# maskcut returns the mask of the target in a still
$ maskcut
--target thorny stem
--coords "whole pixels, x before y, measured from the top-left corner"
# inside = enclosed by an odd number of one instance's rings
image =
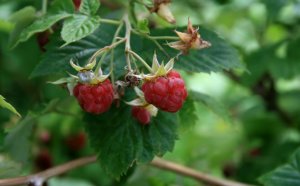
[[[128,17],[128,15],[127,13],[124,17],[124,20],[126,29],[125,38],[126,38],[125,49],[126,58],[127,66],[130,73],[132,70],[131,65],[131,61],[129,53],[130,49],[131,51],[130,40],[132,28]]]
[[[88,156],[71,161],[66,163],[46,170],[38,173],[26,176],[6,179],[0,179],[0,186],[12,186],[28,184],[38,185],[46,181],[50,178],[64,173],[74,169],[97,161],[97,156]],[[222,186],[250,186],[245,184],[214,177],[210,175],[197,171],[179,164],[158,158],[156,158],[149,164],[155,167],[173,172],[199,181],[205,183],[209,185]]]
[[[152,68],[148,65],[146,61],[141,58],[138,54],[131,50],[127,51],[131,54],[137,59],[151,72],[152,72]]]

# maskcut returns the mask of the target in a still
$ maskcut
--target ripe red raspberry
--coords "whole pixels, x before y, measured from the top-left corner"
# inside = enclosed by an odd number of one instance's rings
[[[132,110],[131,112],[133,117],[137,119],[137,122],[138,120],[141,124],[146,125],[150,123],[151,116],[149,112],[149,110],[148,112],[145,108],[141,107],[135,106],[133,108],[132,106]]]
[[[35,166],[38,170],[39,171],[45,170],[53,166],[53,160],[51,155],[48,149],[42,149],[37,155],[34,160]]]
[[[83,110],[90,113],[97,114],[103,113],[109,109],[112,103],[114,98],[114,94],[113,87],[109,79],[106,79],[106,80],[102,82],[95,85],[89,84],[85,84],[79,83],[74,87],[73,92],[74,95],[77,99]]]
[[[142,90],[144,93],[145,98],[148,103],[152,104],[158,108],[165,111],[170,112],[177,112],[182,106],[187,96],[187,93],[184,82],[179,73],[173,70],[172,70],[164,77],[158,77],[153,80],[147,81],[142,85]]]
[[[73,0],[73,4],[74,4],[76,10],[78,10],[80,6],[81,2],[81,0]]]

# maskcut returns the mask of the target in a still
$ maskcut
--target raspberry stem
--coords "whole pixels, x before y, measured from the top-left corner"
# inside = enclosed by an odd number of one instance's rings
[[[120,25],[121,23],[121,21],[110,19],[105,19],[101,18],[99,21],[102,23],[112,24],[113,25]]]
[[[143,60],[143,58],[138,55],[138,54],[131,50],[127,51],[131,54],[138,60],[151,72],[153,72],[151,67],[149,66],[145,60]]]
[[[132,28],[129,20],[128,14],[125,14],[124,19],[123,19],[125,23],[126,30],[125,37],[126,38],[125,49],[126,58],[127,66],[130,73],[132,71],[131,62],[130,56],[129,53],[130,49],[131,51],[130,40]]]
[[[48,0],[43,0],[42,3],[42,13],[44,16],[47,12],[47,6]]]

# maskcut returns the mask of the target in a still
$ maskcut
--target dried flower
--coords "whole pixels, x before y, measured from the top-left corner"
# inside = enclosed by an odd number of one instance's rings
[[[181,50],[183,54],[187,54],[190,48],[191,49],[200,49],[207,48],[211,46],[211,43],[207,41],[203,40],[198,32],[199,28],[197,28],[197,29],[193,27],[191,22],[189,19],[188,22],[187,31],[185,32],[181,32],[175,31],[178,36],[180,39],[179,41],[168,43],[169,46],[178,50]]]

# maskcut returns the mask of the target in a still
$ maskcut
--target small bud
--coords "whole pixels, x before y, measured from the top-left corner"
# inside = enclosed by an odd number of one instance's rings
[[[159,16],[168,22],[174,24],[176,23],[176,21],[169,7],[171,1],[169,0],[154,0],[154,7],[150,8],[151,13],[152,12],[156,12],[158,16]]]
[[[157,13],[160,17],[164,19],[168,22],[174,24],[176,23],[176,21],[171,11],[170,12],[169,4],[163,3],[159,5]]]

